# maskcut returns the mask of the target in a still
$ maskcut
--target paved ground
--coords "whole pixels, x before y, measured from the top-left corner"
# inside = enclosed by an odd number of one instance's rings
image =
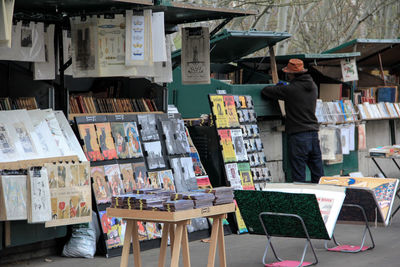
[[[391,225],[385,228],[381,227],[376,228],[372,227],[372,231],[376,245],[375,249],[360,253],[353,254],[328,252],[323,249],[323,241],[315,240],[313,242],[319,261],[318,266],[334,267],[359,266],[400,266],[400,213],[394,217]],[[263,266],[261,262],[266,240],[264,236],[250,235],[232,235],[226,236],[226,249],[228,266],[237,267]],[[28,261],[30,262],[19,262],[16,266],[27,266],[34,267],[38,266],[59,267],[93,266],[102,267],[119,266],[120,257],[107,259],[103,257],[97,256],[93,259],[75,259],[53,256],[44,258]],[[300,256],[304,241],[297,239],[289,239],[275,238],[277,249],[281,250],[281,257],[285,258],[294,259]],[[208,244],[197,241],[190,242],[191,261],[193,267],[201,267],[206,266],[208,251]],[[362,227],[353,225],[337,225],[336,234],[338,240],[359,242],[358,238],[361,234]],[[157,266],[158,253],[159,249],[153,249],[142,252],[142,261],[144,267],[150,267]],[[130,254],[130,266],[133,266],[133,258]],[[306,258],[310,259],[311,254],[309,253]],[[52,262],[47,262],[49,258]]]

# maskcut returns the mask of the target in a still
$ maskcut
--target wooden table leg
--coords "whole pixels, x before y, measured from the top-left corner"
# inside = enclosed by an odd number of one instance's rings
[[[142,265],[141,266],[140,248],[138,232],[138,222],[136,221],[134,221],[133,226],[132,236],[133,244],[133,251],[134,261],[135,267],[141,267]]]
[[[183,228],[187,227],[186,226],[184,222],[178,222],[175,230],[174,241],[172,248],[171,267],[178,267],[179,263],[179,259],[181,244],[182,238]]]
[[[168,244],[168,240],[170,225],[172,225],[168,223],[164,223],[162,231],[162,236],[160,249],[160,253],[158,267],[163,267],[165,266],[166,258],[166,253]]]
[[[208,262],[207,267],[214,267],[215,265],[215,258],[217,243],[218,234],[220,226],[218,225],[222,222],[217,218],[219,217],[213,217],[212,231],[210,240],[210,244]]]
[[[131,238],[133,234],[132,232],[134,232],[133,225],[136,224],[136,221],[132,220],[125,220],[127,221],[125,233],[124,242],[123,247],[121,260],[120,267],[126,267],[128,266],[129,256],[130,250]],[[137,232],[136,230],[136,234],[137,236]]]
[[[224,215],[220,216],[219,217],[219,224],[218,239],[219,257],[220,267],[226,267],[226,254],[225,249],[224,234],[223,223]]]
[[[190,267],[190,256],[189,245],[187,228],[186,225],[191,222],[189,220],[184,226],[182,230],[182,249],[183,263],[184,267]]]
[[[169,225],[169,231],[170,243],[171,257],[173,253],[174,240],[175,234],[175,225],[176,224],[172,223],[170,224]]]

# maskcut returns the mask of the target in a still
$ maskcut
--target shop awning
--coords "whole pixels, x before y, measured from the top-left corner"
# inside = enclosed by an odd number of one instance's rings
[[[322,65],[326,65],[330,66],[334,65],[340,65],[340,60],[347,58],[359,57],[361,54],[358,52],[354,52],[350,53],[343,53],[321,54],[297,54],[279,55],[275,57],[277,64],[286,64],[290,59],[295,58],[303,60],[307,64]],[[243,58],[236,61],[239,65],[244,65],[251,68],[264,69],[269,68],[270,61],[270,57],[252,57],[248,58]]]
[[[398,66],[400,63],[400,39],[355,39],[339,46],[323,52],[324,54],[329,53],[343,53],[356,51],[361,53],[361,56],[357,58],[357,62],[358,66],[363,67],[378,67],[379,63],[378,54],[381,54],[382,62],[384,68],[390,68]]]
[[[272,46],[281,41],[290,37],[291,35],[285,32],[257,31],[231,31],[225,29],[220,33],[211,38],[210,43],[210,61],[213,63],[227,63],[232,62],[266,47]],[[173,60],[177,62],[180,61],[181,50],[175,50],[172,55]]]
[[[203,6],[195,5],[187,3],[178,2],[167,0],[157,0],[152,10],[159,11],[165,11],[165,20],[166,24],[176,25],[186,23],[223,19],[229,19],[242,16],[256,15],[258,11],[239,9],[226,8],[222,8],[207,6]]]

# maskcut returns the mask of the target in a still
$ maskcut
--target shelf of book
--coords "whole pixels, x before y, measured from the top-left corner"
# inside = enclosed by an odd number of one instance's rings
[[[330,125],[334,124],[336,125],[345,124],[358,123],[359,123],[363,120],[356,120],[352,121],[338,122],[321,122],[318,124],[323,125]]]
[[[152,112],[132,112],[114,113],[72,113],[68,115],[68,119],[70,120],[74,120],[75,117],[93,116],[108,115],[131,115],[150,114],[162,114],[165,112],[159,111],[156,111]]]

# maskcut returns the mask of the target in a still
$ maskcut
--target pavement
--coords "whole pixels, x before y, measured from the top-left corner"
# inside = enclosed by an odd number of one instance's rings
[[[335,267],[380,266],[400,266],[400,211],[392,220],[391,224],[387,227],[371,227],[372,234],[375,242],[375,248],[364,252],[356,253],[349,253],[329,252],[324,249],[324,241],[320,240],[312,240],[319,262],[317,266]],[[243,267],[262,266],[262,258],[266,243],[266,236],[245,234],[239,235],[233,234],[225,236],[226,248],[227,266],[232,267]],[[74,258],[68,258],[57,256],[46,256],[48,257],[20,262],[15,262],[11,265],[19,267],[25,266],[34,267],[38,266],[53,267],[64,267],[93,266],[102,267],[119,266],[121,257],[107,258],[100,256],[96,256],[92,259]],[[300,259],[304,243],[303,239],[279,238],[274,237],[273,242],[279,256],[284,259]],[[335,235],[338,242],[357,245],[361,242],[360,238],[362,233],[363,227],[359,225],[348,225],[338,224],[335,231]],[[207,261],[209,244],[199,240],[190,242],[191,267],[203,267],[207,265]],[[142,262],[142,267],[152,267],[157,266],[157,263],[160,249],[156,248],[141,252]],[[310,250],[306,255],[306,260],[313,260]],[[133,256],[131,253],[129,261],[129,266],[133,266]],[[368,238],[366,245],[371,244]],[[218,260],[216,266],[218,266]]]

